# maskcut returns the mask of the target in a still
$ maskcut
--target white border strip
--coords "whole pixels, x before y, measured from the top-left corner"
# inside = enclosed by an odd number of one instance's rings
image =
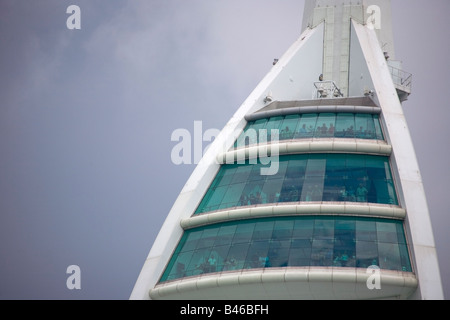
[[[270,156],[273,148],[276,155],[281,155],[309,153],[348,153],[369,154],[390,156],[392,152],[392,146],[380,140],[370,141],[359,139],[347,139],[333,138],[331,139],[313,139],[290,141],[285,141],[277,143],[272,143],[260,145],[256,145],[235,149],[222,153],[217,156],[217,162],[221,164],[254,158],[262,154]]]
[[[294,299],[301,297],[308,299],[314,298],[338,298],[371,299],[396,298],[406,299],[417,287],[418,283],[417,279],[413,273],[380,269],[380,290],[369,290],[366,283],[371,275],[365,268],[319,267],[292,267],[290,268],[280,268],[241,270],[234,272],[226,272],[209,274],[177,280],[159,284],[148,292],[151,299],[170,299],[174,298],[195,299],[202,295],[198,293],[205,291],[219,295],[221,299],[231,298],[239,300],[241,296],[245,299],[265,299],[269,298]],[[322,290],[325,282],[330,290]],[[280,289],[280,285],[284,290],[272,290],[272,288]],[[264,290],[255,290],[259,288]]]
[[[266,205],[250,206],[230,209],[195,215],[189,218],[183,219],[180,222],[181,227],[185,230],[201,226],[224,222],[255,218],[272,217],[308,215],[327,215],[350,216],[362,216],[378,218],[386,218],[402,220],[406,217],[406,210],[397,206],[375,204],[369,203],[362,204],[352,202],[326,203],[301,202],[297,203],[279,203]]]

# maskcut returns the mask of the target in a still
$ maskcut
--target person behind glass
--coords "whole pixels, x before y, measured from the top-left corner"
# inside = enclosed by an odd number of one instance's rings
[[[317,184],[313,186],[309,185],[307,188],[306,197],[305,196],[305,201],[321,201],[322,197],[322,193]]]
[[[339,201],[347,201],[348,197],[348,193],[345,186],[342,186],[340,191],[339,192]]]
[[[330,122],[330,126],[328,130],[328,135],[329,137],[333,137],[334,135],[335,129],[333,124],[331,123]]]
[[[176,267],[176,271],[177,277],[184,277],[186,274],[185,265],[182,263],[177,263]]]
[[[256,197],[252,192],[249,197],[250,204],[252,204],[252,205],[257,203],[257,201]]]
[[[247,196],[248,195],[242,194],[239,201],[241,207],[242,206],[247,206],[249,204],[249,200]]]
[[[260,266],[265,267],[270,267],[270,265],[269,258],[266,256],[260,256],[258,260],[259,260]]]
[[[353,126],[351,126],[347,129],[346,134],[346,136],[349,137],[354,137],[354,131]]]
[[[314,127],[311,125],[310,125],[307,130],[308,130],[308,137],[312,137],[314,132]]]
[[[262,202],[262,197],[260,192],[256,192],[255,201],[256,204],[261,204]]]
[[[367,202],[367,199],[368,191],[363,184],[364,183],[360,183],[356,191],[356,198],[357,202]]]
[[[208,262],[207,267],[207,271],[205,272],[214,272],[216,271],[217,259],[216,259],[214,254],[211,254],[210,257],[207,262]]]
[[[326,136],[328,129],[325,123],[322,123],[324,124],[320,127],[317,127],[317,128],[316,132],[318,137],[321,137]]]
[[[337,256],[334,260],[334,264],[340,266],[344,267],[347,266],[348,261],[349,257],[346,251],[342,254]]]
[[[286,127],[283,131],[282,129],[281,139],[283,140],[288,139],[290,135],[290,131],[288,126],[286,126]]]
[[[225,264],[224,271],[229,270],[235,270],[237,266],[237,262],[235,258],[233,256],[231,257],[225,261]]]
[[[297,136],[299,137],[303,137],[307,136],[307,133],[306,124],[303,124],[301,128],[299,130]]]
[[[361,125],[360,128],[356,133],[356,137],[359,138],[364,138],[366,134],[366,133]]]

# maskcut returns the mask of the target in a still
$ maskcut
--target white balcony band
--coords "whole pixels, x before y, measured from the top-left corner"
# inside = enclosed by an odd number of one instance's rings
[[[222,164],[225,163],[233,163],[237,161],[256,158],[262,155],[268,156],[275,155],[299,154],[306,153],[347,153],[370,154],[388,156],[392,153],[392,146],[383,141],[379,140],[349,139],[331,138],[326,139],[313,139],[275,142],[264,144],[254,145],[230,150],[217,156],[217,162]]]
[[[189,218],[183,219],[180,222],[181,227],[185,230],[201,226],[228,221],[268,217],[274,217],[298,215],[319,215],[362,216],[397,219],[403,220],[406,216],[406,210],[397,206],[368,203],[340,202],[297,202],[295,203],[277,203],[240,207],[195,215]]]
[[[369,114],[381,114],[381,108],[375,105],[373,101],[368,97],[358,97],[356,98],[335,99],[319,100],[295,101],[274,101],[261,110],[251,114],[246,115],[245,118],[247,121],[251,121],[278,116],[283,116],[295,114],[316,113],[346,113]],[[359,105],[350,105],[353,103],[359,102]]]
[[[322,267],[291,267],[289,268],[276,268],[229,271],[186,278],[159,284],[148,292],[150,299],[181,299],[192,300],[209,298],[219,300],[230,299],[234,300],[251,298],[261,300],[272,299],[275,291],[278,299],[405,299],[418,287],[418,281],[413,273],[379,269],[379,288],[370,289],[367,283],[372,273],[364,268]]]

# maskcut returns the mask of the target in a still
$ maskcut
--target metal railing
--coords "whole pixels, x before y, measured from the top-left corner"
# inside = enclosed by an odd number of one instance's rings
[[[394,66],[388,65],[389,69],[392,76],[393,81],[397,88],[401,90],[409,93],[411,92],[412,82],[412,74],[408,72],[402,70],[398,68],[392,67]]]
[[[336,85],[334,81],[327,80],[329,81],[324,81],[314,82],[315,90],[315,98],[321,98],[319,99],[328,98],[334,98],[343,97],[343,95],[340,90]]]

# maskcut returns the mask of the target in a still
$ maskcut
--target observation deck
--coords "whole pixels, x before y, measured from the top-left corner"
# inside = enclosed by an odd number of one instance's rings
[[[216,157],[222,166],[193,215],[180,220],[183,236],[159,283],[148,292],[151,299],[203,299],[207,296],[213,299],[244,299],[249,296],[254,299],[404,299],[417,289],[417,281],[409,256],[409,250],[403,228],[406,211],[398,202],[395,182],[392,178],[389,160],[392,148],[385,140],[379,117],[380,109],[370,96],[347,98],[340,96],[338,88],[327,82],[331,86],[320,93],[322,98],[299,101],[274,101],[264,108],[245,117],[248,123],[232,148]],[[256,160],[264,151],[267,156],[276,154],[278,170],[274,175],[262,176],[259,170],[264,166]],[[280,132],[279,140],[259,136],[257,132],[267,134],[267,128]],[[382,290],[370,288],[369,280],[377,272]],[[328,99],[323,96],[326,90],[330,94],[333,98]]]

